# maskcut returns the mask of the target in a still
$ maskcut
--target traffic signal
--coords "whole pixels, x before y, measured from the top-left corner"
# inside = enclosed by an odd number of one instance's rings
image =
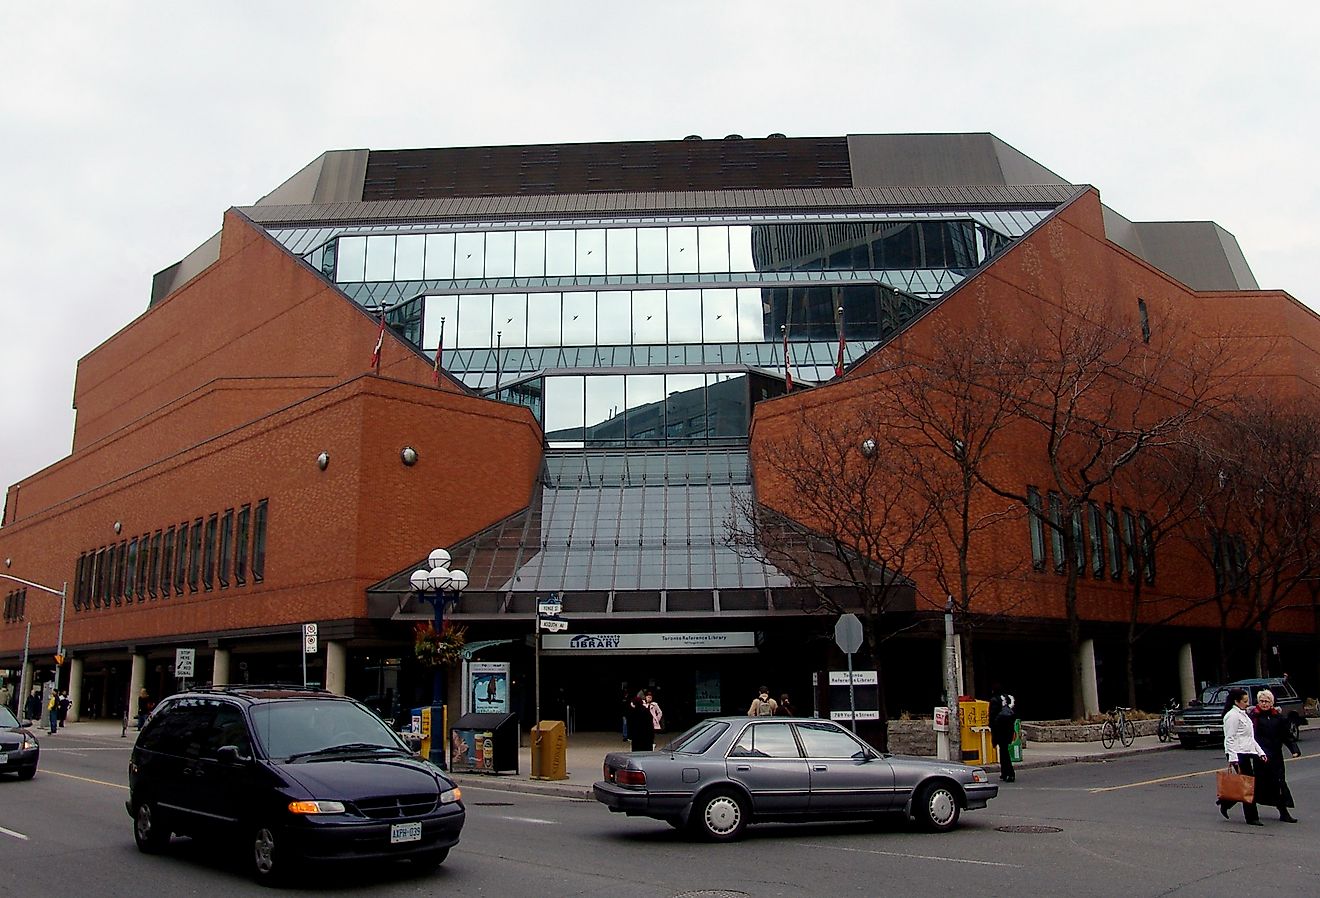
[[[64,655],[60,654],[55,654],[55,661],[57,666],[62,666],[64,659]]]

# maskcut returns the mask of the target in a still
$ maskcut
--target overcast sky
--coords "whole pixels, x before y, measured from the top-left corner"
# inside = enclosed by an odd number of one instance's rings
[[[1107,205],[1135,220],[1214,220],[1236,236],[1262,288],[1281,288],[1320,309],[1320,194],[1314,169],[1320,135],[1316,5],[1092,3],[1092,17],[1070,12],[1077,5],[1052,3],[729,2],[292,3],[8,3],[0,36],[0,489],[67,456],[73,433],[72,392],[77,360],[146,310],[152,278],[218,230],[226,207],[250,204],[327,149],[421,147],[743,136],[989,131],[1072,182],[1095,184]]]

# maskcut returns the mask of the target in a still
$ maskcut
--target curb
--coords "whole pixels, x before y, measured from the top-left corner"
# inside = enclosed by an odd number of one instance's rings
[[[1150,747],[1113,750],[1100,754],[1075,755],[1014,763],[1014,769],[1038,769],[1077,763],[1104,763],[1114,759],[1129,757],[1156,752],[1173,750],[1181,747],[1177,742]],[[999,764],[984,766],[998,770]]]
[[[593,799],[594,795],[591,786],[583,786],[565,781],[531,781],[523,779],[512,779],[495,775],[469,774],[452,774],[447,774],[460,788],[483,789],[506,792],[578,799]]]

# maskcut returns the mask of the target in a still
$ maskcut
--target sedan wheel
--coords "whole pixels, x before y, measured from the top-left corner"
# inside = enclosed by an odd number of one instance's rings
[[[712,792],[700,799],[694,809],[690,819],[698,834],[712,841],[734,841],[742,835],[747,823],[747,809],[738,796],[728,792]]]
[[[159,814],[151,804],[145,802],[139,805],[134,816],[134,836],[137,847],[142,853],[157,853],[164,849],[169,842],[170,834],[169,830],[163,826]]]
[[[956,794],[950,787],[942,784],[935,784],[926,788],[922,791],[914,804],[914,813],[919,823],[929,830],[940,832],[951,830],[958,822],[960,810]]]

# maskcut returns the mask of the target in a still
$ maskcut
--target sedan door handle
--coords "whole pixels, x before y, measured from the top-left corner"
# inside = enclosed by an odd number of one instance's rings
[[[818,772],[824,772],[828,769],[826,765],[814,765],[812,769]]]
[[[735,769],[740,772],[746,772],[750,771],[750,765],[737,765]]]

